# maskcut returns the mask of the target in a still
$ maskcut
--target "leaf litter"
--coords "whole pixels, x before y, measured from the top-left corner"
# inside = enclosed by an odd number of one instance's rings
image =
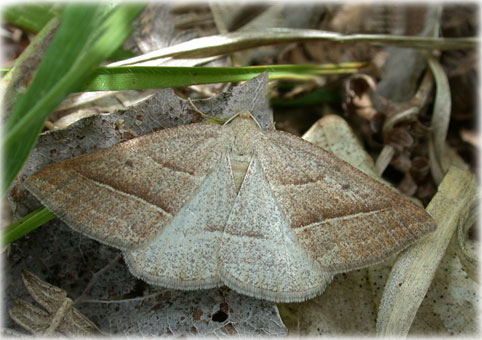
[[[362,320],[348,325],[341,322],[337,324],[334,318],[329,319],[323,323],[319,319],[320,311],[323,307],[324,302],[320,304],[313,300],[300,304],[295,315],[288,313],[283,313],[283,319],[288,326],[291,332],[302,334],[357,334],[361,333],[372,334],[375,328],[375,317],[380,299],[383,286],[388,276],[390,267],[389,263],[353,272],[337,275],[325,294],[320,297],[331,296],[333,301],[332,308],[340,308],[339,315],[350,316],[350,311],[354,311],[350,320]],[[477,328],[474,324],[476,310],[474,310],[478,298],[476,294],[477,286],[473,286],[473,281],[466,279],[466,275],[454,253],[450,249],[443,259],[440,266],[435,275],[434,282],[427,294],[427,298],[423,301],[418,313],[414,320],[410,334],[426,334],[430,333],[473,334]],[[380,116],[378,112],[359,129],[370,133],[373,141],[367,143],[372,153],[374,145],[376,149],[383,145],[377,138],[377,133],[373,133],[373,128],[380,127]],[[419,188],[415,195],[426,202],[436,191]],[[350,305],[357,302],[356,298],[349,299],[351,292],[361,292],[353,297],[367,297],[362,309]],[[421,160],[413,158],[411,162],[424,173],[426,168],[426,158],[422,156]],[[466,237],[470,228],[470,221],[468,226],[464,227],[461,233],[459,227],[460,240],[473,244],[472,239]],[[117,121],[111,126],[120,126],[121,133],[126,138],[130,137],[131,129],[124,129],[122,121]],[[406,169],[406,158],[395,156],[402,169]],[[416,20],[417,15],[400,16],[407,17],[416,22],[407,27],[417,27]],[[386,175],[393,178],[393,172],[390,165]],[[453,27],[458,27],[452,19],[450,29],[454,32]],[[370,291],[364,290],[359,291],[360,285],[364,288],[370,287]],[[325,324],[326,327],[317,329],[317,324]],[[444,26],[444,21],[442,21],[442,31],[447,30]],[[395,23],[395,20],[387,20],[383,22]],[[291,320],[296,320],[296,326],[289,322]],[[89,279],[85,279],[84,288],[88,283]],[[469,33],[465,32],[463,36],[471,35],[469,28]],[[331,312],[326,314],[331,316],[337,313]],[[397,12],[391,7],[389,12]],[[323,106],[324,111],[329,108],[327,106]],[[365,287],[364,281],[370,282]],[[64,157],[69,158],[68,151]],[[202,108],[203,113],[209,111]],[[352,281],[343,288],[345,283]],[[449,82],[452,80],[449,72]],[[346,277],[354,279],[347,281]],[[83,289],[78,289],[78,295]],[[458,13],[457,10],[449,13]],[[27,238],[39,231],[30,234]],[[110,260],[115,257],[110,255]],[[59,280],[54,278],[54,283]],[[91,304],[85,303],[84,307]],[[444,55],[450,53],[444,51]],[[47,157],[51,157],[47,151]],[[351,25],[354,21],[349,20]],[[196,102],[197,107],[201,105]],[[367,20],[371,20],[369,15]],[[295,49],[300,47],[295,45]],[[422,121],[426,125],[427,121]],[[401,12],[405,11],[402,7]],[[71,291],[67,289],[70,295]],[[449,294],[443,293],[449,291]],[[86,309],[93,308],[90,306]],[[339,27],[343,27],[342,23]],[[220,108],[215,106],[213,108]],[[474,249],[470,247],[464,247]]]

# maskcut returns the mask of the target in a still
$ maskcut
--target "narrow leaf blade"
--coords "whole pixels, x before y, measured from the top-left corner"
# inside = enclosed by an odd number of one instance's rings
[[[78,89],[80,85],[99,63],[110,55],[118,48],[131,32],[130,22],[141,12],[142,6],[127,4],[113,6],[67,5],[63,12],[62,23],[29,87],[23,95],[18,96],[15,102],[13,111],[5,125],[5,132],[3,141],[4,161],[4,176],[2,186],[3,193],[8,188],[21,168],[38,136],[45,120],[53,108],[57,105],[70,93]]]

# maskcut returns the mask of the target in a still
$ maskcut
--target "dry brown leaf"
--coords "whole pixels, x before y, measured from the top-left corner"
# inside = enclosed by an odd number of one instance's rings
[[[436,270],[456,229],[458,224],[463,222],[468,216],[469,211],[475,197],[477,187],[474,176],[466,171],[451,167],[438,189],[438,193],[433,198],[427,209],[438,225],[437,230],[408,249],[400,254],[392,270],[384,291],[378,314],[377,325],[377,334],[384,336],[406,336],[409,330],[418,309],[431,283]]]
[[[294,42],[318,40],[323,41],[331,41],[339,43],[347,43],[364,42],[376,45],[393,45],[402,47],[432,49],[456,49],[473,48],[477,42],[476,38],[453,39],[430,38],[424,37],[404,37],[388,35],[343,35],[338,33],[306,29],[294,29],[271,28],[261,31],[243,31],[194,39],[187,42],[165,48],[108,65],[111,66],[132,65],[159,58],[203,58],[223,55],[246,49],[275,44],[283,44]]]
[[[446,74],[439,62],[433,56],[428,56],[427,60],[435,80],[436,86],[436,90],[435,99],[431,123],[431,135],[429,141],[429,146],[430,164],[432,171],[432,175],[436,183],[440,183],[444,175],[451,164],[446,151],[446,139],[450,120],[451,102],[450,88]]]
[[[56,335],[77,336],[90,336],[103,334],[94,323],[93,323],[73,307],[73,301],[67,297],[67,292],[43,281],[28,271],[22,271],[22,277],[25,285],[35,301],[47,310],[46,311],[32,305],[22,300],[16,300],[13,307],[9,311],[10,317],[20,325],[35,335],[48,336]]]

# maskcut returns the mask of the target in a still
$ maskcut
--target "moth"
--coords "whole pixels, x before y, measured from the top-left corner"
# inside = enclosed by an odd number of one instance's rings
[[[25,185],[42,203],[72,228],[100,242],[120,249],[131,272],[148,283],[169,288],[188,290],[204,289],[225,285],[243,294],[277,302],[303,301],[321,293],[334,274],[352,270],[382,261],[436,228],[434,223],[424,210],[386,186],[374,180],[328,152],[293,135],[277,130],[263,130],[249,112],[241,112],[223,125],[199,123],[161,130],[105,149],[46,167],[26,180]]]

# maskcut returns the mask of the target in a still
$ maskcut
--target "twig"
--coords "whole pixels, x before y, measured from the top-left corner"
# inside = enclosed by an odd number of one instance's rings
[[[155,297],[161,294],[160,292],[158,293],[152,294],[145,296],[127,299],[109,300],[89,299],[91,300],[86,299],[80,302],[81,303],[99,303],[103,304],[122,303],[127,302],[140,301],[151,298]]]
[[[111,268],[118,262],[122,255],[118,254],[116,257],[105,266],[101,269],[95,273],[93,275],[91,279],[86,287],[80,295],[74,302],[74,306],[76,304],[82,303],[82,300],[87,293],[95,282],[99,276],[101,276],[103,273]]]

